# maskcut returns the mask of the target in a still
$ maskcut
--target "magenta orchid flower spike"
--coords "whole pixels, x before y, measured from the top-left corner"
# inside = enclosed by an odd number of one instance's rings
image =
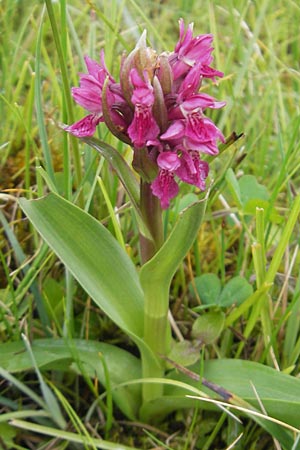
[[[116,82],[105,66],[104,55],[101,51],[100,64],[87,57],[85,58],[88,74],[80,74],[80,86],[72,88],[72,94],[75,101],[89,112],[86,117],[65,129],[77,137],[93,136],[99,122],[105,122],[110,131],[122,141],[132,146],[134,151],[133,166],[145,181],[150,182],[153,195],[159,198],[163,209],[169,208],[170,200],[179,193],[178,181],[193,185],[201,190],[205,190],[205,183],[209,170],[208,163],[200,156],[218,154],[217,141],[224,142],[224,136],[211,119],[205,116],[205,110],[224,107],[225,103],[199,91],[204,78],[215,79],[224,75],[212,67],[213,36],[209,34],[193,37],[193,24],[189,25],[185,31],[184,20],[179,20],[179,39],[173,52],[159,55],[146,45],[146,33],[143,33],[135,49],[122,61],[120,73],[120,83]]]

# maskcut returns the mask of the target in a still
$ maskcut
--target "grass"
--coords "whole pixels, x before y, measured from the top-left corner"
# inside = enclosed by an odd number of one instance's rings
[[[182,16],[187,22],[194,21],[196,33],[213,32],[215,65],[226,76],[209,89],[211,94],[227,102],[227,107],[212,116],[227,137],[234,131],[244,136],[211,163],[213,184],[204,221],[196,243],[173,279],[171,291],[171,311],[177,324],[179,336],[189,337],[199,295],[190,288],[200,275],[212,273],[217,275],[223,287],[237,275],[244,277],[256,291],[243,303],[225,308],[225,327],[216,341],[201,350],[203,359],[238,358],[259,362],[299,379],[300,332],[299,215],[299,182],[300,66],[299,31],[300,9],[296,1],[288,0],[253,2],[241,0],[211,1],[201,2],[180,0],[143,2],[139,0],[101,1],[19,2],[15,0],[3,0],[0,4],[1,29],[0,106],[0,181],[1,195],[0,337],[3,344],[21,341],[22,332],[32,340],[45,337],[78,338],[116,344],[135,353],[133,344],[91,301],[24,218],[17,203],[18,197],[37,198],[49,191],[57,192],[90,213],[107,226],[123,245],[134,262],[138,261],[136,224],[115,175],[102,157],[86,145],[66,136],[58,127],[58,123],[70,123],[82,117],[82,110],[71,100],[70,87],[78,84],[77,72],[84,71],[83,55],[98,58],[101,47],[105,50],[107,66],[114,74],[118,73],[121,52],[131,50],[144,27],[148,30],[148,40],[159,51],[172,49],[177,39],[177,19]],[[198,407],[192,410],[178,410],[158,425],[128,421],[111,403],[111,392],[106,393],[84,365],[78,365],[77,372],[59,370],[69,361],[57,362],[55,367],[23,371],[14,377],[3,372],[0,384],[0,446],[19,449],[112,448],[139,448],[204,449],[223,448],[248,449],[281,448],[274,437],[250,419],[242,419],[243,425],[224,413]],[[99,137],[117,148],[129,162],[131,152],[100,125]],[[66,430],[54,428],[50,409],[60,408],[68,425]],[[173,222],[180,205],[178,199],[166,216],[166,230]],[[269,291],[262,290],[265,284],[273,284]]]

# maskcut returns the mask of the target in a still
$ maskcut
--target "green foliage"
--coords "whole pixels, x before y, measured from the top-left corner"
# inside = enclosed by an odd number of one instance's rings
[[[198,381],[189,381],[189,385],[179,384],[186,381],[186,374],[170,373],[165,381],[168,386],[165,391],[167,395],[144,406],[144,414],[155,418],[161,414],[166,414],[173,410],[175,404],[177,408],[185,408],[196,404],[182,395],[187,391],[192,392],[192,387],[200,389],[204,392],[198,394],[198,400],[203,401],[203,408],[207,407],[207,393],[212,390],[223,396],[232,407],[242,408],[245,413],[253,418],[258,413],[255,420],[277,438],[286,450],[295,444],[295,448],[299,448],[295,438],[275,422],[271,422],[273,418],[290,425],[289,429],[298,430],[299,418],[299,401],[298,403],[300,385],[296,379],[279,372],[271,368],[253,362],[238,360],[216,360],[205,362],[203,369],[196,366],[192,367]],[[285,392],[280,394],[280,401],[278,395],[281,385],[285,386]],[[212,383],[207,391],[207,380]],[[222,384],[222,392],[217,388]],[[260,413],[263,404],[264,414]],[[217,408],[217,402],[212,404]],[[262,418],[269,416],[269,420]],[[197,375],[201,370],[201,376]]]
[[[225,317],[223,312],[219,311],[211,311],[197,318],[193,324],[192,328],[192,332],[191,334],[194,339],[204,344],[210,344],[214,342],[220,335],[223,329],[225,321]]]
[[[195,363],[199,360],[200,355],[199,350],[199,346],[195,345],[192,341],[182,340],[183,341],[176,342],[172,344],[170,352],[168,354],[168,358],[172,361],[177,363],[184,367],[187,367]],[[166,366],[172,369],[172,363]]]
[[[193,291],[193,284],[195,287],[198,295],[204,307],[218,306],[221,307],[229,307],[233,305],[239,305],[252,295],[253,289],[251,285],[241,276],[237,276],[230,279],[222,289],[221,281],[216,274],[208,273],[195,278],[190,286],[190,290]],[[195,310],[203,309],[201,307],[196,307]]]
[[[56,253],[97,304],[117,325],[130,334],[142,337],[143,330],[143,295],[135,269],[130,259],[105,227],[79,208],[54,194],[51,194],[45,198],[35,201],[20,200],[21,206],[36,228],[40,232],[44,239]]]
[[[101,359],[101,354],[105,358],[106,364],[109,371],[111,384],[113,388],[113,396],[118,405],[128,417],[132,418],[136,417],[138,405],[140,401],[140,389],[136,386],[123,388],[118,386],[128,380],[140,378],[141,374],[140,361],[128,352],[108,344],[82,340],[44,339],[38,339],[31,346],[37,367],[41,370],[49,370],[72,371],[76,373],[81,373],[85,376],[93,378],[95,375],[101,383],[105,385],[105,373]],[[32,360],[23,343],[21,342],[1,344],[0,366],[10,373],[18,373],[32,369]],[[44,408],[46,407],[42,400],[38,398],[29,391],[29,395],[33,400]],[[18,389],[23,388],[17,384]]]
[[[300,353],[299,250],[299,124],[300,79],[299,74],[299,6],[293,1],[245,2],[241,0],[201,4],[195,1],[150,2],[138,0],[83,2],[23,2],[5,0],[0,3],[0,24],[1,30],[0,113],[2,120],[0,139],[1,234],[0,249],[0,343],[1,386],[0,445],[15,448],[80,445],[87,448],[151,448],[154,444],[145,434],[132,428],[137,418],[158,419],[173,411],[172,419],[156,426],[164,431],[150,432],[164,445],[180,450],[192,441],[197,449],[226,448],[243,432],[239,442],[240,448],[271,448],[275,437],[285,449],[299,449],[299,432],[248,413],[242,424],[209,403],[185,397],[186,392],[221,399],[217,394],[173,370],[152,385],[160,385],[161,396],[142,406],[142,368],[137,349],[162,374],[165,365],[143,342],[144,294],[141,285],[154,296],[170,288],[170,305],[176,324],[172,325],[174,342],[169,357],[183,365],[190,365],[201,357],[201,364],[193,367],[196,373],[233,394],[230,400],[232,407],[245,402],[294,428],[299,427],[299,357]],[[69,87],[78,85],[78,72],[84,71],[83,55],[87,54],[97,59],[101,48],[105,48],[107,65],[113,73],[117,73],[123,50],[129,51],[144,28],[148,29],[148,39],[159,51],[172,49],[178,36],[177,21],[179,17],[194,23],[196,33],[212,32],[214,36],[214,65],[226,74],[217,87],[212,83],[212,94],[228,103],[225,109],[211,113],[226,137],[233,132],[245,134],[211,163],[212,188],[204,214],[201,203],[182,214],[186,218],[194,214],[195,222],[177,222],[178,213],[198,199],[198,193],[182,188],[182,197],[164,217],[165,232],[171,239],[157,259],[143,269],[139,280],[139,255],[136,236],[139,230],[147,237],[149,232],[142,222],[137,198],[138,184],[127,168],[131,162],[130,150],[99,126],[99,141],[80,142],[65,135],[58,124],[71,122],[82,117],[82,109],[74,106]],[[53,396],[71,430],[60,429],[48,412]],[[24,218],[16,200],[21,196],[30,199],[44,196],[49,191],[56,193],[37,201],[20,200],[25,212],[33,219],[36,229]],[[186,238],[184,249],[177,254],[174,249],[178,234],[170,234],[175,225]],[[198,239],[187,259],[183,259],[193,240],[203,213],[204,218]],[[29,336],[32,356],[21,340],[21,332]],[[121,414],[130,419],[130,425],[117,426]],[[198,415],[193,416],[179,409],[197,407]],[[42,235],[60,259],[41,240],[36,230],[43,230]],[[195,343],[198,334],[208,344],[203,348]],[[114,158],[114,171],[106,159],[108,155]],[[106,396],[111,394],[115,405],[113,410]],[[125,253],[113,236],[125,244]],[[171,346],[171,337],[167,336],[167,351]],[[184,380],[185,390],[177,381]]]
[[[6,423],[0,423],[0,431],[2,442],[7,448],[13,448],[14,446],[14,439],[16,436],[17,432],[15,428],[10,425]]]

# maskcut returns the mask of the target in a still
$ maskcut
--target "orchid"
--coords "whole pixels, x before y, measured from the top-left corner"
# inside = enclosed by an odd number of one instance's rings
[[[106,67],[102,50],[99,64],[88,57],[85,58],[88,74],[80,74],[80,87],[72,88],[72,94],[75,101],[89,112],[86,117],[67,127],[67,131],[78,137],[93,136],[99,122],[105,122],[111,132],[124,142],[133,147],[133,166],[145,182],[150,182],[152,194],[160,200],[162,209],[167,209],[170,205],[170,201],[179,193],[179,181],[196,186],[199,190],[206,190],[205,182],[210,168],[201,155],[218,155],[218,141],[224,142],[224,136],[214,123],[205,114],[205,110],[222,108],[225,103],[199,91],[204,78],[215,79],[224,75],[210,66],[213,60],[212,51],[213,36],[209,34],[199,35],[193,38],[193,24],[189,25],[185,31],[184,20],[179,20],[179,39],[173,52],[159,55],[152,49],[146,46],[146,37],[144,32],[136,47],[122,62],[120,73],[120,83],[116,83]]]
[[[0,399],[4,406],[0,421],[8,421],[9,429],[1,428],[0,442],[7,448],[29,443],[29,432],[38,433],[30,448],[62,447],[72,441],[85,448],[135,450],[160,445],[169,448],[231,448],[237,445],[254,448],[259,431],[250,421],[264,429],[262,448],[274,443],[284,450],[299,448],[300,379],[285,372],[299,373],[299,283],[296,265],[300,195],[294,197],[293,166],[288,161],[297,154],[294,131],[277,182],[272,175],[272,194],[252,175],[235,175],[235,170],[243,157],[239,139],[244,135],[233,132],[225,139],[213,118],[226,104],[208,89],[223,73],[214,68],[212,34],[193,35],[193,25],[179,21],[179,37],[172,51],[159,54],[150,47],[143,32],[135,48],[122,56],[119,72],[112,75],[101,50],[99,62],[85,56],[86,73],[79,73],[78,85],[70,90],[67,58],[71,58],[72,48],[80,55],[80,38],[92,43],[99,28],[110,58],[132,28],[125,25],[129,9],[134,24],[134,3],[145,3],[145,13],[153,10],[152,32],[162,9],[152,7],[150,2],[116,2],[120,10],[85,8],[86,21],[92,19],[92,29],[78,22],[78,10],[67,8],[66,2],[45,1],[49,17],[37,14],[36,74],[24,87],[29,96],[19,116],[12,103],[11,116],[18,119],[8,136],[12,152],[18,152],[18,140],[12,139],[23,116],[26,131],[34,125],[24,140],[25,178],[17,177],[17,189],[4,189],[0,214],[1,226],[6,237],[1,255],[1,281],[8,281],[1,289],[1,318],[0,369],[2,392],[12,392],[12,400]],[[41,89],[43,73],[48,87],[57,73],[62,82],[53,89],[55,120],[69,118],[65,133],[51,137],[52,126],[44,123],[44,109],[49,112],[49,92]],[[23,59],[20,77],[13,76],[14,95],[2,96],[5,101],[15,101],[29,70]],[[268,153],[267,144],[275,139],[272,125],[262,141],[265,155],[254,156],[263,164],[277,154],[273,145]],[[235,54],[226,63],[243,81],[244,69],[256,59],[256,52],[238,72],[234,66]],[[50,23],[57,51],[53,61],[61,71],[49,59],[55,55],[43,51],[50,38]],[[221,38],[220,55],[226,52],[225,35],[231,43],[237,38],[218,29]],[[86,113],[74,121],[70,95]],[[283,131],[284,142],[288,144],[288,131],[298,130],[298,119]],[[180,432],[174,439],[174,418],[180,419]],[[36,143],[38,161],[32,159],[31,142]],[[212,166],[217,173],[216,181],[207,182]],[[201,23],[213,11],[201,9]],[[231,95],[230,76],[222,87]],[[269,7],[269,16],[259,13],[258,22],[273,15]],[[37,123],[32,116],[32,104],[36,103]],[[246,148],[257,142],[254,132]],[[81,29],[72,28],[72,14]],[[285,282],[282,287],[279,276],[282,267]],[[247,129],[257,116],[255,107]],[[8,19],[19,16],[10,8]],[[218,425],[228,421],[228,432]],[[76,42],[68,42],[68,29]],[[263,72],[266,64],[257,64],[256,68]],[[264,82],[260,92],[270,91]],[[20,40],[10,39],[6,48]],[[2,160],[10,156],[5,147]],[[258,87],[262,77],[258,77],[253,86]],[[241,413],[245,424],[236,421]],[[275,197],[280,193],[280,209]],[[140,423],[151,435],[138,428]],[[194,408],[185,414],[179,410]],[[287,190],[283,178],[286,174]]]

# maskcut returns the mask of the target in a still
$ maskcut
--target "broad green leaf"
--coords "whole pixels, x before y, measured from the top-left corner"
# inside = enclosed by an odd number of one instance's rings
[[[65,371],[74,370],[80,374],[84,374],[92,378],[96,376],[103,385],[105,385],[105,376],[99,353],[103,355],[107,366],[113,391],[112,392],[115,402],[128,418],[136,418],[141,400],[141,390],[139,385],[113,389],[120,384],[132,379],[138,379],[141,375],[141,368],[140,361],[135,357],[129,353],[112,345],[108,344],[82,340],[46,339],[40,339],[34,341],[31,346],[35,361],[40,370],[46,370],[55,369]],[[33,370],[32,359],[27,351],[23,342],[0,344],[0,366],[11,373],[22,373],[28,370]]]
[[[182,212],[170,235],[164,244],[151,260],[146,263],[141,269],[140,274],[140,280],[146,294],[153,299],[157,299],[155,306],[153,304],[153,309],[156,308],[157,317],[168,308],[169,296],[169,289],[171,281],[179,265],[192,245],[196,237],[205,211],[206,203],[206,199],[193,204]]]
[[[247,281],[247,280],[240,276],[236,276],[227,282],[223,289],[221,289],[221,282],[217,275],[211,273],[207,273],[195,278],[194,282],[198,294],[203,305],[208,306],[217,305],[221,307],[227,307],[234,304],[239,305],[252,295],[253,291],[252,286]],[[195,311],[202,311],[203,306],[194,308]]]
[[[226,307],[230,306],[234,304],[239,305],[244,302],[247,298],[251,296],[253,292],[252,286],[248,283],[246,279],[240,276],[237,276],[228,281],[228,282],[224,287],[219,297],[218,302],[221,306]]]
[[[214,305],[218,303],[218,299],[220,295],[221,291],[221,282],[217,275],[211,273],[207,273],[195,278],[194,281],[197,292],[200,298],[202,304],[207,305]]]
[[[223,329],[225,321],[225,314],[221,311],[209,311],[198,317],[195,321],[192,327],[192,338],[197,340],[205,344],[210,344],[214,342],[220,335]]]
[[[258,182],[254,175],[244,175],[239,179],[238,183],[240,191],[241,199],[243,206],[245,206],[249,200],[255,199],[260,200],[269,200],[269,195],[266,187]]]
[[[258,407],[259,405],[254,392],[253,385],[256,390],[258,396],[261,400],[269,415],[299,428],[300,424],[300,380],[292,376],[287,375],[267,366],[254,362],[239,360],[229,360],[218,360],[210,361],[204,369],[206,378],[222,386]]]
[[[241,206],[242,202],[241,195],[241,193],[237,178],[236,178],[235,174],[232,169],[233,168],[229,168],[226,173],[226,176],[225,176],[228,186],[233,197],[238,206]]]
[[[196,363],[199,360],[200,354],[199,346],[197,349],[191,341],[184,340],[179,342],[174,343],[168,356],[171,360],[183,366],[189,366]],[[167,364],[168,368],[173,366],[170,366]]]
[[[140,279],[144,292],[145,300],[145,304],[144,308],[145,312],[145,330],[144,341],[151,350],[156,360],[152,358],[143,358],[143,374],[147,377],[158,377],[162,376],[162,365],[158,358],[158,354],[166,355],[170,349],[170,330],[167,317],[169,305],[169,290],[172,278],[181,262],[196,238],[197,233],[205,210],[206,200],[204,200],[192,205],[181,213],[170,235],[158,252],[147,263],[142,266],[140,273]],[[144,385],[144,398],[150,399],[160,395],[161,386],[150,386]]]
[[[79,208],[55,194],[51,194],[39,200],[29,201],[23,198],[19,200],[23,210],[40,234],[99,307],[123,330],[133,335],[142,336],[143,332],[143,294],[134,265],[126,254],[106,228],[91,216]]]
[[[140,278],[144,283],[149,284],[153,277],[156,279],[163,280],[163,282],[168,284],[171,280],[181,262],[188,252],[196,237],[205,211],[206,203],[206,199],[205,199],[191,205],[180,214],[178,220],[173,229],[170,235],[164,244],[151,260],[146,263],[141,269]]]
[[[269,417],[276,419],[299,431],[300,415],[300,380],[257,363],[247,361],[227,359],[229,360],[217,360],[205,361],[204,368],[199,379],[203,376],[209,383],[214,383],[219,393],[223,393],[229,404],[250,408],[254,406],[256,411],[262,413],[260,405],[257,399],[257,394]],[[143,405],[142,412],[144,420],[161,419],[171,412],[182,408],[199,407],[203,409],[210,409],[215,408],[211,403],[203,402],[185,397],[190,390],[175,383],[187,383],[192,387],[197,387],[203,391],[202,398],[208,394],[210,398],[220,399],[220,395],[208,389],[199,381],[195,381],[183,374],[172,370],[165,381],[166,386],[164,390],[165,395]],[[283,426],[250,413],[245,413],[254,420],[280,442],[284,450],[300,450],[300,443],[294,445],[297,435],[286,430]],[[198,364],[191,368],[196,374],[200,374],[200,368]],[[168,386],[168,379],[171,384]]]
[[[227,390],[260,409],[256,394],[261,401],[269,416],[273,417],[297,428],[300,426],[300,380],[294,377],[278,371],[270,367],[254,362],[242,360],[228,359],[215,360],[205,361],[204,366],[203,376],[208,380]],[[169,375],[172,378],[188,382],[193,385],[198,385],[197,382],[188,379],[186,375],[180,374],[174,372]],[[196,365],[189,369],[199,374],[201,369]],[[167,394],[177,395],[179,393],[171,390]],[[208,392],[202,385],[200,388]],[[211,395],[215,396],[209,391]]]

